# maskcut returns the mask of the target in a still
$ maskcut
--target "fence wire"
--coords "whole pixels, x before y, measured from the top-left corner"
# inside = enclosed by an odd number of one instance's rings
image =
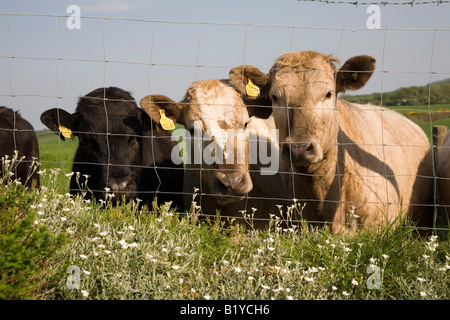
[[[108,180],[110,167],[135,167],[141,169],[149,168],[144,165],[126,165],[113,163],[109,140],[113,136],[135,137],[141,139],[147,136],[110,133],[107,103],[113,100],[106,97],[107,79],[106,72],[108,64],[136,65],[148,68],[148,94],[153,91],[152,73],[155,67],[170,67],[176,70],[186,67],[195,68],[195,74],[191,82],[202,80],[197,72],[201,69],[212,68],[223,70],[225,76],[234,65],[222,65],[200,64],[200,55],[202,51],[204,26],[240,27],[244,28],[245,34],[243,46],[242,64],[252,63],[247,58],[248,33],[251,28],[279,28],[291,30],[289,48],[290,52],[294,50],[293,41],[295,30],[302,30],[306,32],[313,30],[331,30],[340,32],[337,53],[340,57],[342,43],[346,32],[367,31],[366,29],[313,27],[273,25],[228,23],[150,20],[106,17],[81,17],[87,19],[101,22],[103,59],[89,58],[74,58],[62,57],[60,53],[60,33],[57,27],[60,21],[67,18],[67,15],[0,13],[0,16],[10,16],[10,24],[9,55],[0,55],[0,61],[8,61],[9,67],[9,92],[0,92],[0,97],[9,97],[11,109],[18,109],[14,102],[14,98],[37,97],[54,99],[56,108],[63,109],[60,101],[75,99],[86,93],[74,92],[70,95],[62,95],[61,90],[61,62],[103,63],[103,87],[105,88],[103,98],[92,98],[102,100],[106,117],[106,132],[89,133],[94,135],[103,136],[107,139],[107,163],[99,163],[87,161],[78,163],[87,165],[106,166]],[[415,29],[391,28],[381,30],[384,34],[381,68],[373,73],[381,75],[381,89],[380,104],[383,105],[384,77],[390,74],[420,74],[429,75],[428,105],[427,109],[429,126],[433,126],[432,114],[436,112],[430,109],[432,76],[439,75],[450,75],[448,71],[433,71],[433,60],[435,53],[435,42],[437,33],[450,31],[450,29]],[[386,52],[386,35],[392,31],[416,32],[421,31],[433,33],[429,66],[429,71],[415,71],[386,69],[384,64]],[[147,62],[130,61],[113,59],[108,59],[106,34],[108,21],[123,21],[153,24],[150,38],[151,46]],[[172,63],[158,63],[154,62],[156,26],[161,24],[192,25],[199,25],[200,29],[196,45],[196,62],[192,64]],[[14,55],[14,23],[17,16],[48,18],[55,18],[55,31],[56,57],[47,57],[28,55]],[[13,62],[27,60],[44,62],[49,61],[56,62],[56,81],[55,94],[51,95],[31,93],[16,93],[13,86],[14,72]],[[171,194],[171,192],[160,190],[162,182],[157,169],[183,170],[183,172],[196,171],[203,182],[202,174],[216,170],[201,163],[199,168],[188,167],[176,168],[161,166],[152,166],[158,178],[158,190],[146,190],[142,193]],[[399,5],[444,4],[450,1],[394,2],[375,2],[308,0],[297,0],[303,1],[360,5]],[[296,195],[295,184],[295,176],[302,176],[313,177],[311,173],[296,172],[292,160],[289,170],[279,170],[279,174],[288,175],[291,181],[292,194]],[[442,207],[438,202],[436,168],[432,168],[434,172],[432,176],[417,176],[434,180],[434,202],[430,204],[419,204],[435,208],[435,214],[439,214]],[[62,141],[58,138],[58,149],[60,161],[48,161],[41,159],[41,163],[63,167],[71,162],[64,161],[62,151]],[[361,146],[382,146],[384,159],[389,149],[398,145],[384,143],[380,144],[361,144]],[[350,173],[340,171],[337,165],[337,172],[329,177],[337,178],[339,185],[344,177],[351,177]],[[272,200],[277,201],[285,208],[292,204],[292,199],[283,197],[273,197]],[[199,184],[198,201],[201,205],[202,197],[216,195],[208,192]],[[299,203],[310,202],[316,202],[320,200],[300,197],[294,200]],[[246,195],[244,201],[269,199],[264,197]],[[158,137],[151,126],[152,142],[153,146],[158,139],[167,139],[163,137]],[[201,211],[201,217],[215,217],[217,212],[211,212]],[[368,179],[379,178],[378,174],[357,176],[362,179]],[[387,193],[389,175],[385,164],[384,174]],[[14,120],[12,129],[0,128],[0,130],[25,131],[17,128]],[[248,220],[245,216],[235,215],[228,217],[239,220]],[[381,111],[377,105],[360,112],[375,111]],[[260,218],[256,216],[251,219],[257,221],[270,221],[266,218]],[[449,230],[448,228],[435,226],[434,230]],[[192,196],[193,192],[182,191],[183,195]],[[342,200],[326,200],[340,205]],[[369,202],[365,203],[384,204],[394,204],[387,202]],[[322,220],[309,221],[311,223],[324,224]],[[249,173],[258,174],[258,170],[248,169]],[[412,145],[406,146],[419,149],[424,147]],[[433,151],[433,163],[436,164],[435,154]],[[299,219],[293,219],[292,223],[299,223]],[[247,213],[251,212],[252,208],[247,206]],[[105,190],[91,190],[99,193]],[[129,100],[116,100],[115,101],[129,102]],[[152,158],[156,160],[157,156],[153,153]],[[142,97],[133,97],[138,101]],[[393,110],[401,110],[392,106]],[[412,111],[417,111],[417,109],[406,109]],[[354,206],[359,204],[353,200]],[[74,135],[81,133],[73,131]],[[385,141],[383,135],[380,141]],[[327,148],[326,143],[321,146]],[[269,105],[267,108],[276,108]],[[267,71],[271,66],[266,66]],[[435,149],[439,146],[431,146]],[[448,148],[444,146],[439,148]],[[342,224],[351,224],[346,222]]]

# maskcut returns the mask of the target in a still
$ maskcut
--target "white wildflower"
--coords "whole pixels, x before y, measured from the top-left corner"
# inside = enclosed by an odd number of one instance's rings
[[[89,271],[83,270],[83,273],[87,275],[90,275],[91,273]]]
[[[83,296],[84,297],[88,297],[89,296],[89,292],[85,290],[81,290],[81,292]]]
[[[85,259],[87,259],[87,256],[83,254],[80,254],[80,258]]]
[[[128,245],[125,240],[120,240],[119,243],[122,247],[122,249],[127,249],[128,247]]]
[[[171,267],[173,268],[172,269],[176,270],[180,269],[180,266],[176,265],[175,265]]]
[[[357,280],[353,279],[352,279],[351,283],[353,283],[351,284],[357,286],[359,284]]]
[[[240,273],[242,271],[239,267],[235,267],[234,270],[238,273]]]
[[[426,282],[426,279],[419,277],[417,277],[417,280],[420,282]]]

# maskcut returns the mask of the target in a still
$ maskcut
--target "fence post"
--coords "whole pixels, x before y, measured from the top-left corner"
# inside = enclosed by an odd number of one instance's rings
[[[432,131],[432,143],[434,155],[435,163],[436,166],[440,153],[443,142],[447,131],[447,127],[445,126],[433,126]]]

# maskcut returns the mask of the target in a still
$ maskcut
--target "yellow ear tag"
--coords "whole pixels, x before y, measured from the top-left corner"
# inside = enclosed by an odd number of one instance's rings
[[[66,138],[71,138],[73,137],[72,132],[70,129],[64,126],[60,125],[59,128],[61,134]]]
[[[161,127],[165,130],[174,130],[175,128],[175,126],[174,121],[166,117],[164,108],[159,110],[161,116],[160,123]]]
[[[358,76],[358,73],[357,72],[353,72],[352,75],[353,80],[356,80]]]
[[[256,85],[253,82],[251,78],[248,78],[248,82],[246,86],[246,91],[248,96],[257,97],[260,95],[260,88]]]

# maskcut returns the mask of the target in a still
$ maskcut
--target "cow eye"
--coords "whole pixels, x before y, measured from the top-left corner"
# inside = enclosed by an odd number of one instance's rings
[[[277,99],[276,95],[272,95],[272,100],[273,102],[277,102],[278,98]]]
[[[332,97],[332,92],[330,91],[326,94],[326,98],[328,98],[328,99]]]

